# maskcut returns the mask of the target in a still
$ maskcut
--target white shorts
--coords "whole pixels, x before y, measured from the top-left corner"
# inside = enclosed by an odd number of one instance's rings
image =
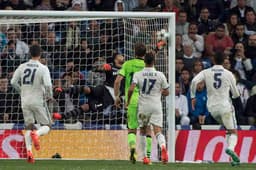
[[[25,126],[27,126],[31,124],[37,123],[43,125],[51,125],[52,123],[52,119],[49,111],[47,107],[48,106],[40,106],[28,105],[24,105],[26,106],[22,106],[23,115],[25,124]]]
[[[139,105],[138,108],[138,118],[139,126],[142,127],[146,126],[151,124],[154,125],[161,127],[163,126],[163,116],[162,107],[160,106],[161,107],[152,106],[152,104],[150,105],[146,104],[148,105]]]
[[[227,130],[236,129],[237,129],[237,122],[236,120],[234,108],[232,106],[232,109],[228,112],[224,113],[220,112],[211,112],[211,114],[216,121],[223,125],[224,125],[224,126]]]

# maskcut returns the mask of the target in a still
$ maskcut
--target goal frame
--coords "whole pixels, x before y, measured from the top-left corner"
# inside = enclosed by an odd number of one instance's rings
[[[168,19],[168,29],[171,36],[169,37],[168,42],[168,53],[169,57],[168,68],[169,72],[168,73],[168,78],[170,86],[170,94],[167,98],[166,102],[167,108],[167,137],[169,158],[169,162],[175,162],[175,143],[176,139],[175,122],[175,13],[145,12],[99,12],[77,11],[43,11],[35,10],[31,11],[25,10],[0,10],[0,17],[13,17],[17,16],[22,19],[22,17],[73,17],[100,18],[104,19],[105,18],[115,18],[119,17],[126,18],[163,18]]]

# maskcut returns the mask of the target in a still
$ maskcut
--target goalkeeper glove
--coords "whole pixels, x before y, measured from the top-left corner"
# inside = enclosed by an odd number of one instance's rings
[[[54,112],[53,115],[53,119],[56,120],[61,120],[63,118],[61,114],[57,112]]]
[[[104,65],[103,63],[103,69],[106,71],[111,71],[111,69],[112,69],[110,64],[105,63]]]

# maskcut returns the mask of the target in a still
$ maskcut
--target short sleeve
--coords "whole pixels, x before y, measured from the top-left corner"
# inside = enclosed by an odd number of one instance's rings
[[[137,84],[138,84],[139,78],[139,74],[137,73],[135,73],[133,77],[132,83]]]
[[[163,73],[161,73],[162,81],[161,83],[162,89],[168,89],[169,87],[169,85],[165,76]]]

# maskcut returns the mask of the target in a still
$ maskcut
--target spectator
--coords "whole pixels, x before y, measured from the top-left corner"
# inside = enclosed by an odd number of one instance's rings
[[[63,55],[60,43],[57,43],[56,40],[56,36],[55,32],[51,31],[52,32],[48,32],[47,38],[46,40],[42,42],[42,48],[45,52],[46,58],[49,62],[49,63],[53,68],[54,74],[53,72],[53,77],[59,77],[59,73],[62,71],[63,67],[64,66],[66,61],[65,62],[66,57],[67,56]]]
[[[180,89],[181,91],[180,86],[180,84],[179,83],[175,83],[175,116],[176,124],[185,125],[189,125],[190,121],[189,117],[188,116],[188,102],[186,96],[182,95]]]
[[[183,45],[184,55],[183,57],[184,67],[191,69],[193,68],[194,63],[196,60],[196,58],[193,54],[193,49],[191,44],[185,44]]]
[[[152,36],[148,31],[149,21],[145,20],[138,20],[138,22],[137,20],[133,26],[133,33],[134,37],[133,42],[136,43],[142,43],[146,45],[147,47],[147,48],[151,45],[153,37]]]
[[[139,6],[138,0],[121,0],[124,2],[125,10],[126,11],[132,11],[135,7]]]
[[[238,14],[231,14],[229,17],[227,22],[225,23],[224,24],[226,32],[226,35],[232,36],[230,35],[234,34],[236,25],[239,23],[239,19],[237,15]]]
[[[178,15],[178,17],[176,25],[176,33],[179,34],[183,35],[188,33],[189,22],[187,22],[187,13],[184,11],[180,11]]]
[[[245,34],[249,35],[256,34],[256,15],[254,10],[247,10],[245,14],[246,19],[245,24]]]
[[[253,35],[249,35],[248,40],[248,45],[246,49],[246,57],[251,59],[252,60],[253,68],[256,68],[256,49],[255,51],[256,45],[256,34],[251,34]]]
[[[237,0],[237,5],[234,7],[230,9],[230,14],[236,14],[239,18],[240,22],[244,24],[245,23],[245,19],[246,13],[248,10],[253,10],[253,8],[249,6],[246,5],[246,0]]]
[[[87,70],[87,71],[91,70],[92,66],[93,56],[91,48],[88,45],[88,43],[86,39],[81,39],[80,43],[74,50],[70,50],[69,55],[68,53],[68,58],[73,60],[75,65],[79,65],[79,69],[82,71],[83,70]]]
[[[204,69],[202,61],[200,59],[196,59],[198,60],[195,60],[192,71],[193,76],[192,74],[193,77],[203,70]]]
[[[224,59],[223,66],[224,68],[230,71],[231,71],[231,63],[229,57],[227,57]]]
[[[179,2],[182,8],[180,8],[187,12],[188,16],[188,20],[189,22],[193,22],[197,21],[198,13],[196,6],[197,2],[197,0],[183,0],[183,2],[181,1]]]
[[[176,34],[176,38],[175,49],[176,58],[182,58],[184,54],[182,42],[183,40],[182,39],[182,35],[180,34]]]
[[[181,77],[179,81],[181,90],[181,94],[186,95],[187,95],[188,92],[190,87],[191,79],[191,70],[187,68],[184,67],[181,72]]]
[[[107,63],[111,63],[112,61],[112,57],[115,52],[113,49],[113,44],[111,40],[111,32],[109,31],[102,31],[100,37],[100,45],[98,51],[100,51],[100,54],[98,54],[102,57],[104,57],[107,62]]]
[[[212,124],[212,119],[207,108],[207,94],[204,82],[200,82],[197,86],[196,96],[195,94],[196,101],[195,108],[192,108],[191,101],[190,92],[187,93],[187,95],[189,103],[189,110],[191,122],[193,129],[201,129],[201,125],[208,124]]]
[[[21,59],[27,59],[27,57],[29,50],[28,45],[24,42],[19,40],[17,37],[15,30],[13,28],[9,28],[7,31],[7,35],[8,41],[12,40],[15,44],[16,48],[15,50],[15,54]]]
[[[247,46],[248,40],[248,35],[245,34],[245,26],[243,24],[239,24],[239,23],[235,26],[235,30],[231,36],[234,43],[235,44],[239,42],[243,43],[244,46]]]
[[[8,95],[8,81],[7,77],[2,76],[1,78],[0,76],[0,123],[8,123],[11,116],[11,108],[10,104],[11,100]]]
[[[2,73],[7,75],[10,74],[8,77],[12,75],[12,74],[22,61],[23,60],[19,60],[18,56],[15,53],[16,45],[15,47],[15,42],[12,40],[11,39],[8,43],[7,48],[6,47],[2,55],[1,56],[1,61]]]
[[[256,123],[256,103],[255,105],[256,101],[256,94],[255,92],[256,90],[254,90],[254,91],[251,95],[247,101],[246,109],[245,110],[245,114],[248,118],[248,121],[249,125],[255,125]],[[256,89],[254,88],[256,87],[255,85],[253,89]]]
[[[133,7],[133,11],[152,11],[153,9],[152,8],[148,6],[148,0],[138,0],[138,6],[134,8]]]
[[[37,5],[35,9],[38,10],[52,10],[52,6],[51,5],[50,0],[41,0],[41,3],[38,5]]]
[[[222,16],[224,12],[224,5],[222,0],[209,0],[211,1],[205,0],[198,0],[197,3],[197,11],[201,11],[202,8],[205,7],[208,9],[211,15],[210,14],[209,18],[215,20],[219,20]]]
[[[4,48],[7,44],[7,40],[8,42],[7,38],[6,33],[5,35],[6,29],[6,27],[2,25],[0,27],[0,56]]]
[[[80,43],[80,31],[81,33],[79,26],[78,27],[78,22],[72,21],[74,22],[68,22],[66,27],[67,27],[65,32],[64,30],[64,34],[66,35],[63,35],[65,40],[65,49],[68,50],[73,49],[79,45]]]
[[[23,117],[22,119],[22,114],[18,114],[21,113],[20,106],[19,94],[18,94],[10,87],[8,82],[9,82],[8,78],[4,75],[3,74],[0,78],[0,122],[3,123],[22,123]]]
[[[200,16],[198,20],[199,20],[198,27],[198,34],[201,35],[205,36],[212,32],[214,32],[216,24],[216,22],[210,19],[209,18],[210,14],[208,8],[204,7],[203,7],[200,12]]]
[[[180,81],[181,77],[181,74],[182,70],[184,67],[183,59],[181,58],[176,58],[175,64],[176,68],[175,66],[176,71],[175,76],[176,74],[175,78],[176,76],[176,82]]]
[[[239,92],[242,105],[242,114],[244,113],[247,102],[248,99],[250,95],[249,96],[249,91],[247,87],[242,83],[240,82],[241,76],[240,78],[240,73],[238,71],[234,70],[233,71],[234,77],[236,78],[237,84],[237,88]]]
[[[54,1],[49,1],[51,2],[51,6],[52,6],[54,10],[60,11],[67,10],[69,8],[70,4],[70,0],[56,0]]]
[[[174,0],[164,0],[164,6],[162,10],[164,12],[175,12],[176,15],[176,22],[178,18],[177,17],[178,15],[179,17],[179,13],[180,9],[174,5]]]
[[[230,53],[230,51],[233,46],[233,42],[231,38],[229,36],[225,35],[225,26],[222,24],[220,24],[216,26],[216,28],[215,33],[209,34],[206,39],[205,48],[206,46],[206,52],[208,56],[215,56],[213,55],[217,52],[223,52],[227,55],[231,54]]]
[[[27,8],[27,6],[25,5],[23,0],[9,0],[6,5],[6,6],[10,6],[13,10],[26,10]]]
[[[88,44],[92,49],[92,51],[96,51],[97,47],[97,43],[98,45],[100,41],[100,25],[98,21],[96,20],[92,20],[90,21],[89,22],[89,28],[86,32],[85,36],[87,40]],[[84,36],[83,34],[82,36]]]
[[[125,11],[125,5],[123,1],[121,0],[116,0],[114,10],[118,12],[122,12]]]
[[[82,0],[72,0],[72,5],[70,9],[72,11],[82,11],[82,4],[83,6]]]
[[[250,59],[245,56],[245,52],[244,45],[241,43],[236,43],[234,49],[234,55],[231,59],[231,64],[233,69],[238,71],[241,78],[244,79],[250,79],[252,72],[253,67],[252,66],[251,59]]]
[[[183,39],[183,44],[190,44],[192,46],[193,50],[193,56],[197,58],[201,58],[202,54],[202,53],[204,50],[204,38],[200,35],[197,34],[198,32],[197,24],[193,22],[189,24],[188,30],[188,34],[183,35],[182,41]]]

